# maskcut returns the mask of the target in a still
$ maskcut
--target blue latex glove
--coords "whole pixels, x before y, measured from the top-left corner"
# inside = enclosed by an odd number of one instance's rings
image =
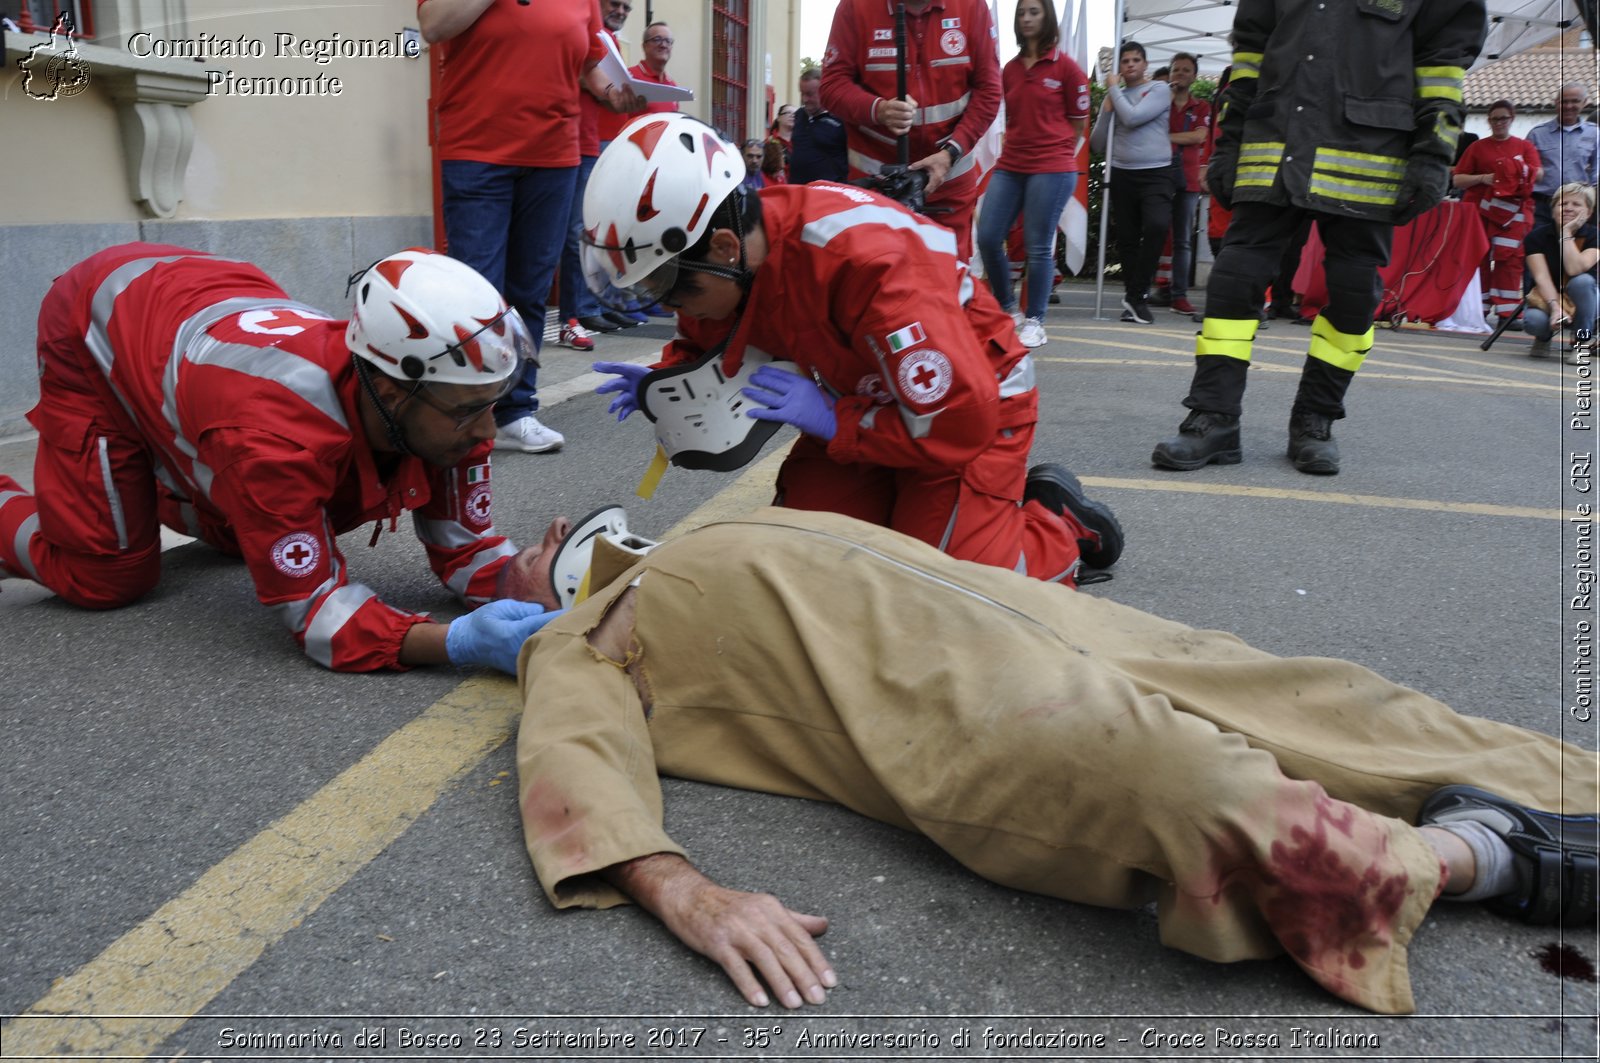
[[[547,623],[563,614],[565,610],[546,611],[543,605],[501,598],[451,622],[446,634],[446,651],[451,664],[463,667],[488,666],[512,675],[516,674],[518,657],[525,641]]]
[[[630,363],[596,362],[591,365],[594,371],[615,375],[616,379],[604,382],[595,389],[595,394],[617,393],[607,410],[617,415],[617,420],[621,422],[638,409],[638,389],[641,380],[653,370],[649,367]]]
[[[829,442],[838,430],[833,399],[825,393],[815,381],[765,364],[751,375],[750,385],[742,389],[742,394],[760,405],[748,409],[748,417],[790,424],[807,434]]]

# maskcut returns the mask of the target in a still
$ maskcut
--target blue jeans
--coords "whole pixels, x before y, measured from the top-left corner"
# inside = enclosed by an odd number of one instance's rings
[[[1027,267],[1025,317],[1042,319],[1045,315],[1050,287],[1054,276],[1053,244],[1060,215],[1075,188],[1076,172],[1024,174],[997,169],[991,174],[976,237],[987,280],[1001,306],[1009,311],[1016,305],[1011,292],[1010,268],[1005,249],[1005,241],[1019,213],[1023,215],[1023,230]]]
[[[522,315],[538,347],[542,342],[546,302],[565,243],[578,167],[554,168],[515,167],[460,160],[445,160],[441,165],[443,210],[449,254],[480,271]],[[537,367],[530,362],[524,365],[523,378],[495,408],[496,423],[503,426],[537,410]]]
[[[580,253],[583,230],[583,200],[589,176],[596,161],[596,156],[582,156],[579,166],[570,211],[570,227],[562,253],[560,269],[559,314],[563,322],[573,318],[597,316],[603,311],[598,299],[589,288],[584,276]]]
[[[1172,242],[1171,277],[1170,292],[1173,299],[1186,298],[1193,255],[1195,214],[1200,192],[1179,191],[1174,195],[1171,232]]]
[[[1591,272],[1568,279],[1564,292],[1571,301],[1574,308],[1571,327],[1576,331],[1587,330],[1589,338],[1593,338],[1600,298],[1597,294],[1596,278]],[[1550,340],[1554,334],[1549,313],[1529,306],[1524,310],[1524,328],[1529,335],[1537,339]]]

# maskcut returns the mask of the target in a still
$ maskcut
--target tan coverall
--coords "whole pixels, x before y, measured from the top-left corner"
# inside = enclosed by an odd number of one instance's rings
[[[1596,756],[1548,736],[1469,717],[1347,661],[1270,656],[1225,633],[1198,630],[989,566],[961,562],[894,532],[831,514],[776,509],[704,528],[660,547],[609,586],[598,549],[594,581],[605,589],[530,640],[520,661],[525,700],[518,755],[524,836],[539,879],[555,905],[605,907],[627,900],[593,872],[634,857],[681,850],[663,831],[658,773],[758,791],[837,802],[871,818],[923,833],[978,874],[1001,884],[1086,903],[1123,908],[1157,902],[1163,943],[1220,962],[1287,953],[1317,981],[1344,999],[1382,1013],[1413,1010],[1405,948],[1441,886],[1442,863],[1408,821],[1435,787],[1465,781],[1537,807],[1566,811],[1596,809]],[[634,643],[625,663],[607,660],[584,639],[637,575]]]

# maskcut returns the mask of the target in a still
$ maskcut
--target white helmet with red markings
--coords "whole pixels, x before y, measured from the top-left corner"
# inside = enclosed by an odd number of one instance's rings
[[[413,247],[377,261],[355,281],[357,289],[345,339],[352,352],[388,376],[407,382],[479,385],[505,381],[520,370],[523,359],[538,361],[533,341],[519,313],[509,306],[490,282],[466,263],[428,249]]]
[[[677,269],[664,269],[705,234],[717,209],[744,181],[745,169],[740,150],[706,123],[678,113],[651,113],[634,120],[614,139],[594,164],[583,201],[585,272],[591,288],[629,290],[652,303],[670,289]]]

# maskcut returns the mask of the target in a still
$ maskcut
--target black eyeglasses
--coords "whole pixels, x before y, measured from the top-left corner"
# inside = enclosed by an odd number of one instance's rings
[[[456,430],[461,431],[495,406],[504,397],[504,393],[489,401],[475,404],[447,407],[428,397],[426,385],[412,392],[412,396],[418,399],[428,406],[451,420]],[[513,374],[513,378],[517,378],[521,374]]]
[[[653,36],[644,39],[644,43],[649,44],[664,44],[670,46],[675,43],[674,39],[670,37]]]

